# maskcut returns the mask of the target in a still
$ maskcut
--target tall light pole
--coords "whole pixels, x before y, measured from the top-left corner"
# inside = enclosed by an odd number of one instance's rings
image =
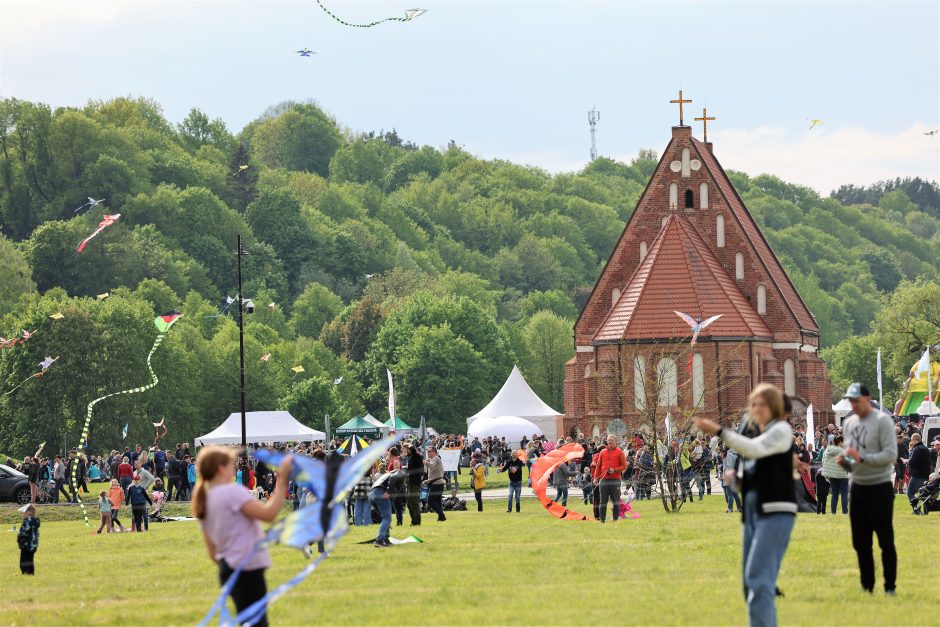
[[[243,458],[247,458],[246,410],[245,391],[245,367],[244,344],[244,303],[242,283],[241,257],[246,254],[242,244],[240,233],[237,237],[237,264],[239,328],[240,383],[241,438],[242,452]]]

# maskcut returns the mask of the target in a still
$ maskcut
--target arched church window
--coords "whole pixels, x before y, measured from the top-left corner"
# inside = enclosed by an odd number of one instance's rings
[[[704,408],[704,363],[702,355],[698,353],[693,354],[692,369],[692,396],[693,406],[697,408]]]
[[[690,208],[688,209],[694,208],[694,199],[692,190],[685,190],[684,200],[685,200],[684,204],[685,208]]]
[[[667,357],[660,360],[657,365],[657,377],[656,384],[659,390],[658,397],[658,405],[665,407],[677,406],[678,402],[678,383],[676,362],[671,358]]]
[[[708,209],[708,184],[704,182],[700,184],[700,209]]]
[[[677,207],[678,203],[678,187],[676,183],[671,183],[669,189],[669,208],[671,209]]]
[[[796,388],[795,373],[795,365],[793,360],[788,358],[784,362],[784,393],[792,397],[796,393],[795,386]]]
[[[645,241],[641,241],[639,247],[640,262],[644,260],[647,255],[648,251],[647,243]]]
[[[757,289],[757,312],[762,315],[766,314],[766,289],[764,285],[759,285]]]
[[[716,243],[718,248],[723,248],[725,245],[725,228],[724,219],[723,215],[719,214],[716,218]]]
[[[739,282],[744,280],[744,259],[743,254],[739,252],[735,256],[735,270],[736,278]]]

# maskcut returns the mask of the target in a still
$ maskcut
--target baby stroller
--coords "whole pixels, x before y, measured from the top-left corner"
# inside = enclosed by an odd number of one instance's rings
[[[940,511],[940,476],[928,482],[924,485],[915,493],[911,503],[915,514],[926,515],[931,511]]]

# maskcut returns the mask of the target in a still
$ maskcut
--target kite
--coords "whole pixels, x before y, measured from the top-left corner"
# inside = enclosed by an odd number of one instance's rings
[[[276,308],[276,303],[272,302],[268,304],[267,307],[269,311],[274,311]]]
[[[88,197],[88,201],[79,207],[80,208],[75,209],[73,213],[77,213],[83,209],[87,207],[90,209],[92,209],[105,201],[105,199],[95,199],[91,197]]]
[[[694,319],[692,317],[678,311],[674,311],[674,313],[687,323],[692,329],[693,333],[691,342],[691,346],[694,347],[700,332],[717,320],[722,317],[723,314],[719,314],[711,317],[704,321],[700,318]]]
[[[376,442],[354,458],[332,455],[324,462],[303,456],[294,456],[291,480],[310,493],[310,497],[300,509],[292,512],[271,527],[253,551],[247,554],[223,586],[218,597],[198,626],[203,627],[218,613],[220,624],[255,624],[267,610],[268,605],[299,584],[317,568],[330,554],[349,527],[345,504],[346,499],[355,484],[390,447],[402,440],[402,435],[398,434]],[[275,543],[305,551],[309,545],[323,541],[324,552],[292,578],[271,591],[261,599],[234,617],[229,614],[226,601],[243,569],[257,551]],[[262,449],[254,453],[256,460],[276,469],[284,459],[285,455]]]
[[[158,330],[158,334],[146,359],[146,365],[151,377],[151,382],[143,386],[128,389],[110,393],[94,399],[87,404],[86,415],[81,437],[82,440],[87,440],[89,435],[91,421],[95,404],[117,395],[142,393],[151,389],[157,385],[159,381],[152,367],[151,362],[152,357],[162,342],[166,334],[175,322],[183,315],[179,312],[174,310],[165,313],[155,318],[154,323]],[[72,485],[77,485],[77,463],[71,470]],[[86,527],[89,526],[88,517],[83,502],[79,500]],[[128,427],[126,423],[123,432],[123,438],[126,438]]]
[[[334,20],[346,26],[358,28],[370,28],[388,21],[406,22],[410,21],[428,12],[424,9],[416,8],[405,11],[404,17],[391,17],[363,24],[351,23],[341,19],[324,6],[321,0],[317,0],[317,3],[324,12]]]
[[[235,299],[229,296],[226,296],[226,300],[224,305],[222,306],[217,314],[210,315],[205,317],[212,318],[216,318],[221,316],[225,314],[233,302],[235,302]]]
[[[96,300],[101,301],[107,300],[109,298],[110,294],[106,292],[96,296]]]
[[[334,379],[333,382],[334,385],[338,385],[342,382],[343,378],[342,376]]]
[[[546,510],[557,518],[566,520],[593,521],[593,517],[571,510],[547,497],[546,490],[554,470],[560,465],[574,459],[580,459],[585,451],[579,443],[567,444],[539,457],[533,464],[530,471],[530,475],[533,491]]]
[[[39,446],[33,457],[35,458],[39,456],[44,447],[47,441],[43,441]]]
[[[65,316],[61,312],[57,312],[55,313],[50,315],[49,317],[54,320],[59,320],[64,318]]]
[[[0,348],[14,347],[18,344],[22,344],[32,338],[36,331],[30,331],[22,329],[20,337],[15,337],[9,340],[0,337]]]
[[[922,133],[925,135],[928,136],[933,136],[940,132],[940,129],[935,129],[933,130]]]
[[[292,368],[290,369],[295,373],[292,377],[292,379],[296,377],[299,374],[305,372],[305,368],[301,365],[299,365]]]
[[[811,119],[809,120],[810,124],[809,130],[811,130],[816,127],[816,126],[821,125],[825,122],[819,119]]]
[[[247,165],[239,165],[237,170],[233,175],[233,176],[237,176],[246,170],[251,166]]]
[[[264,362],[268,362],[271,356],[271,354],[270,352],[265,354],[260,357],[260,361]]]
[[[317,53],[313,51],[308,49],[305,47],[304,49],[296,51],[296,53],[300,55],[302,57],[310,57],[313,55],[317,54]]]
[[[39,365],[41,369],[40,371],[29,376],[5,394],[9,395],[26,383],[30,380],[36,378],[40,378],[45,375],[52,364],[60,358],[59,356],[54,358],[47,356]]]
[[[126,439],[128,432],[128,428],[130,426],[126,423],[123,428],[122,431],[122,439]]]
[[[165,418],[158,423],[151,423],[155,428],[155,434],[153,444],[153,446],[156,446],[159,439],[167,435],[168,431],[167,427],[165,425]],[[163,433],[159,433],[162,427]]]
[[[112,214],[114,215],[105,214],[101,222],[99,222],[98,228],[81,242],[76,249],[76,254],[81,253],[88,242],[99,234],[108,227],[114,224],[121,216],[121,214]]]

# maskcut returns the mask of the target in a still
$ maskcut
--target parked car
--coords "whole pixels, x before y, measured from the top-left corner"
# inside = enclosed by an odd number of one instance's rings
[[[4,465],[0,465],[0,501],[14,501],[21,504],[29,503],[31,499],[31,494],[27,476],[24,474],[10,467]]]

